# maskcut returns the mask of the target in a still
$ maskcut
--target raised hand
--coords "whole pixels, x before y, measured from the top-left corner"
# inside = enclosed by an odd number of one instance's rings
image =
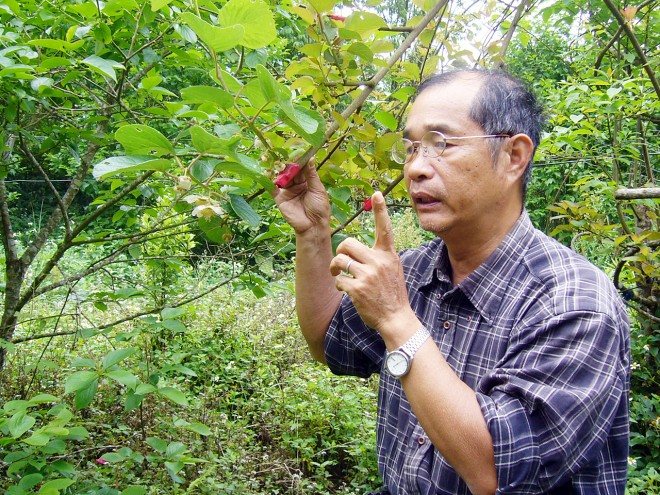
[[[297,234],[302,234],[316,226],[328,227],[329,223],[331,210],[327,193],[313,164],[308,164],[284,187],[276,186],[272,195],[286,221],[293,227]]]
[[[392,338],[393,345],[397,345],[397,335],[409,328],[414,331],[418,321],[410,305],[403,270],[395,247],[393,230],[382,193],[376,192],[372,198],[373,209],[375,217],[375,243],[371,249],[353,238],[346,239],[338,246],[337,253],[330,266],[332,275],[336,277],[336,288],[348,294],[364,322],[381,333],[387,342]],[[349,274],[342,274],[350,261]]]

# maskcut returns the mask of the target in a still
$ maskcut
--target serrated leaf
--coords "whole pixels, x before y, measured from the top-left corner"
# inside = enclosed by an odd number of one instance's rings
[[[106,370],[125,359],[137,351],[135,348],[124,348],[122,349],[117,349],[110,352],[104,357],[102,367],[105,371]]]
[[[24,411],[20,411],[13,415],[10,419],[8,423],[9,432],[14,439],[18,438],[26,432],[35,424],[36,420],[35,418],[29,415]]]
[[[167,445],[165,455],[169,458],[174,458],[186,452],[186,447],[183,443],[179,442],[172,442]]]
[[[116,76],[115,69],[124,69],[124,66],[120,63],[113,60],[104,59],[95,55],[93,55],[84,59],[82,63],[88,66],[98,73],[102,75],[107,76],[115,82],[117,82]]]
[[[178,390],[171,387],[163,387],[158,389],[158,394],[172,401],[173,402],[182,406],[188,406],[189,404],[188,400],[182,392]]]
[[[273,14],[267,4],[261,0],[229,0],[222,8],[218,15],[219,22],[224,26],[233,26],[240,25],[244,31],[243,38],[238,42],[243,46],[253,49],[258,49],[267,46],[277,38],[277,33],[276,26]]]
[[[243,26],[239,25],[227,25],[230,27],[218,27],[210,24],[192,13],[188,12],[181,14],[181,18],[209,48],[217,52],[223,52],[231,49],[241,43],[245,34],[245,30]]]
[[[117,156],[107,158],[97,164],[93,168],[93,175],[98,181],[118,174],[136,171],[146,171],[150,170],[165,171],[169,169],[172,165],[171,160],[160,158],[154,158],[150,156],[142,156],[131,155],[127,156]]]
[[[166,137],[157,130],[145,125],[137,124],[123,126],[115,132],[115,139],[125,148],[127,155],[146,155],[159,157],[169,154],[174,154],[174,147]]]
[[[256,228],[261,222],[261,218],[250,205],[242,196],[234,195],[230,194],[229,196],[231,208],[237,215],[251,226]]]

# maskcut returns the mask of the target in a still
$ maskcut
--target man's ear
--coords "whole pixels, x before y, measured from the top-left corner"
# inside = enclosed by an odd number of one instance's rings
[[[516,180],[522,177],[533,155],[534,146],[530,137],[525,134],[516,134],[508,139],[503,148],[503,149],[508,155],[508,160],[507,173],[515,178]]]

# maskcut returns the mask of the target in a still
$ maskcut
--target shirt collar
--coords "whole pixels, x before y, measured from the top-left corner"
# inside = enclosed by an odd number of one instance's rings
[[[519,269],[519,265],[533,237],[534,227],[526,210],[521,215],[507,235],[495,250],[479,267],[457,286],[467,297],[486,320],[491,323],[498,312],[508,286],[512,282],[515,272]]]
[[[510,282],[513,273],[517,268],[530,242],[534,228],[526,209],[497,248],[481,265],[458,285],[456,289],[461,290],[486,321],[491,323],[498,311],[503,298],[503,294]],[[422,273],[418,281],[420,287],[427,286],[435,280],[448,291],[452,290],[451,279],[451,270],[446,245],[439,238],[431,242],[437,250],[437,256],[435,264],[431,263]]]

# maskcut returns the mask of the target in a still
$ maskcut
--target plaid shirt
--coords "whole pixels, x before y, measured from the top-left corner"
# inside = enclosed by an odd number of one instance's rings
[[[609,278],[583,258],[535,229],[525,212],[508,235],[484,263],[456,287],[451,284],[451,272],[445,246],[439,239],[401,254],[411,305],[456,374],[474,390],[493,439],[499,494],[577,493],[582,494],[623,494],[626,480],[629,430],[628,419],[630,342],[627,313]],[[325,347],[328,364],[334,373],[363,376],[380,373],[378,426],[377,430],[379,469],[391,494],[469,494],[467,486],[425,436],[398,381],[382,370],[386,348],[378,333],[364,325],[349,298],[345,296],[326,336]]]

